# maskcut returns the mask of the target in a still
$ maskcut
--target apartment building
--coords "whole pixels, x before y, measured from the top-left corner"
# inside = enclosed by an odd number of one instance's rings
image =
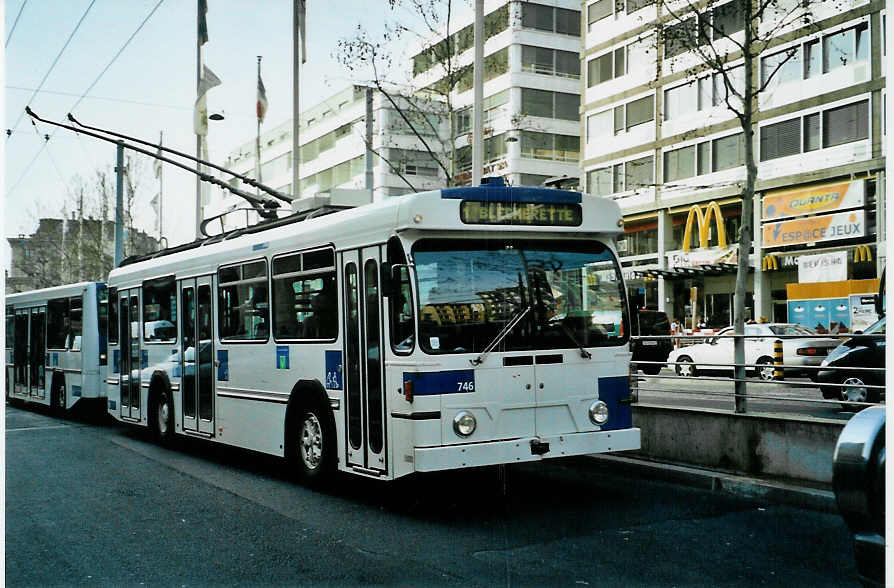
[[[726,55],[733,88],[744,89],[743,59],[736,45],[745,39],[741,0],[697,1],[698,14],[686,10],[689,2],[644,0],[584,0],[582,7],[581,96],[582,169],[586,193],[616,199],[625,214],[625,236],[619,244],[633,304],[661,309],[689,324],[697,316],[715,328],[731,323],[737,256],[747,254],[753,271],[746,303],[751,318],[797,322],[816,328],[845,331],[866,326],[866,295],[875,289],[885,261],[885,3],[880,1],[807,2],[779,0],[760,17],[760,35],[771,38],[753,68],[755,88],[765,86],[758,96],[752,142],[759,173],[754,202],[755,241],[751,252],[739,252],[737,243],[742,214],[742,188],[745,177],[743,132],[739,121],[726,104],[730,96],[720,74],[705,66],[694,45]]]
[[[580,3],[575,0],[490,0],[485,2],[484,42],[484,165],[481,176],[501,176],[511,185],[539,185],[549,178],[566,177],[575,185],[579,176],[580,142],[579,118],[580,96]],[[453,57],[450,65],[462,74],[450,94],[453,112],[453,138],[456,151],[453,166],[454,183],[461,184],[471,183],[471,144],[473,89],[473,12],[456,15],[449,26]],[[426,40],[413,52],[412,77],[414,88],[423,91],[440,83],[448,73],[442,60],[447,37],[443,35]]]
[[[440,137],[447,137],[447,118],[439,102],[414,99],[412,107],[408,106],[406,97],[396,94],[388,98],[375,89],[360,85],[351,85],[303,112],[300,117],[300,196],[304,198],[329,193],[334,189],[369,190],[370,202],[413,192],[428,190],[443,186],[447,176],[431,153],[442,149]],[[248,140],[230,153],[223,167],[252,178],[260,177],[262,183],[284,193],[296,196],[293,188],[292,121],[288,120],[260,135],[260,167],[257,163],[256,139]],[[258,222],[257,213],[241,210],[249,206],[240,198],[222,190],[204,210],[204,219],[224,214],[220,222],[211,223],[212,230],[229,230]],[[233,186],[240,186],[239,180],[233,180]],[[404,117],[413,124],[413,132]],[[242,184],[241,189],[253,190]],[[373,124],[367,126],[368,116]],[[405,112],[401,116],[397,108]]]

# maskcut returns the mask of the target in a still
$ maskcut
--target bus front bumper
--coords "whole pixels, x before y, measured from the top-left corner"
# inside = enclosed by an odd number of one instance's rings
[[[419,472],[436,471],[460,468],[535,461],[544,459],[640,449],[640,428],[629,428],[616,430],[577,433],[540,437],[528,437],[509,440],[494,441],[448,446],[416,448],[414,454],[415,470]]]

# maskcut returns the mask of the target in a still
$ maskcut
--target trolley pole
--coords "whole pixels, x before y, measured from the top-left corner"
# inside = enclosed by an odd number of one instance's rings
[[[116,160],[116,194],[115,229],[115,238],[114,267],[118,267],[122,261],[123,255],[123,186],[124,164],[124,149],[123,142],[118,141],[116,148],[117,155]]]

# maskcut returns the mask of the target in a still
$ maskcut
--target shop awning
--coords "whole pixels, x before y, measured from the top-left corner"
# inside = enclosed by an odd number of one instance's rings
[[[705,264],[693,267],[680,267],[668,270],[654,269],[642,270],[634,272],[640,276],[662,277],[666,279],[689,279],[698,277],[736,273],[737,269],[737,265],[728,263],[720,263],[718,264]]]

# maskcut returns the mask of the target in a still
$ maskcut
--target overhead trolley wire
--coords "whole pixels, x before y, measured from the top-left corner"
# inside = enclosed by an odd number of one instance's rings
[[[18,12],[14,22],[10,30],[5,43],[5,46],[9,46],[8,45],[15,29],[23,12],[24,9],[28,2],[28,0],[24,0]]]
[[[74,28],[60,51],[54,60],[38,86],[26,103],[28,106],[42,87],[64,53],[94,4],[97,0],[92,0]],[[14,133],[25,114],[23,109],[16,122],[11,128],[13,134]]]

